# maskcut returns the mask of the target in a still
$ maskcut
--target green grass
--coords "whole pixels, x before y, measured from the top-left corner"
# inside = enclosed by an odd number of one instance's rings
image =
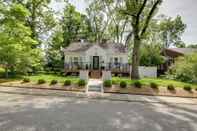
[[[191,84],[177,81],[173,80],[162,79],[158,78],[144,78],[140,80],[139,80],[143,85],[147,85],[149,86],[152,82],[157,84],[158,86],[162,86],[167,87],[167,85],[172,84],[176,87],[181,87],[182,89],[185,85],[189,85],[193,88],[196,88],[197,86],[197,84]],[[122,81],[126,81],[128,85],[134,84],[133,83],[137,80],[131,80],[130,78],[122,77],[113,77],[112,80],[113,84],[119,84],[121,80]]]
[[[45,80],[49,83],[52,81],[50,80],[56,80],[60,83],[64,83],[65,80],[71,80],[72,83],[77,83],[79,79],[79,77],[69,76],[64,76],[49,74],[37,74],[39,75],[27,76],[28,79],[29,77],[31,81],[36,82],[40,79],[44,79]]]
[[[167,87],[170,84],[174,85],[175,87],[179,87],[183,88],[184,86],[189,85],[193,88],[197,88],[197,84],[191,84],[177,81],[173,80],[162,79],[158,78],[146,78],[139,80],[143,85],[145,85],[150,86],[150,83],[155,83],[159,86]],[[71,80],[72,83],[77,84],[79,77],[71,76],[63,76],[52,74],[36,74],[38,75],[29,76],[25,76],[25,77],[30,79],[31,81],[36,82],[40,79],[43,79],[47,81],[47,83],[50,83],[52,79],[53,80],[57,80],[59,84],[60,83],[64,83],[65,80]],[[137,81],[135,80],[130,80],[130,78],[126,77],[113,77],[112,79],[112,83],[114,84],[118,84],[122,81],[128,82],[127,83],[127,85],[130,85]],[[15,77],[17,78],[1,79],[0,78],[0,83],[3,82],[5,82],[17,80],[21,80],[24,78],[20,77]]]

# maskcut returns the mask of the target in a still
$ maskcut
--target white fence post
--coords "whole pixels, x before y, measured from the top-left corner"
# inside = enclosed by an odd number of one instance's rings
[[[102,71],[102,79],[103,81],[107,80],[111,80],[112,78],[111,71]]]
[[[80,75],[79,76],[81,80],[83,80],[88,81],[89,77],[89,71],[87,70],[80,70]]]

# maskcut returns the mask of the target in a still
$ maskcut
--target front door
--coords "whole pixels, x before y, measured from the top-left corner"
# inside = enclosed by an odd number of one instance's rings
[[[93,68],[94,70],[98,70],[99,68],[99,56],[93,56]]]

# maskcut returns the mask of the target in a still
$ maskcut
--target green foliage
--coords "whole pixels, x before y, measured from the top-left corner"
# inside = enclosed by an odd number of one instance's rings
[[[140,65],[143,66],[156,66],[162,64],[164,62],[164,58],[161,54],[161,50],[160,45],[156,44],[158,45],[150,44],[145,44],[141,49]]]
[[[67,4],[64,10],[63,23],[62,27],[63,33],[63,47],[69,46],[68,45],[72,42],[81,39],[87,38],[87,34],[89,30],[88,29],[87,25],[88,25],[87,21],[86,16],[75,10],[77,9],[71,4],[69,3],[65,3]]]
[[[50,83],[50,85],[54,85],[58,83],[58,81],[56,80],[52,80]]]
[[[106,80],[103,82],[103,86],[106,87],[112,87],[112,81],[110,80]]]
[[[197,53],[192,54],[188,55],[187,55],[183,57],[178,58],[175,62],[175,63],[170,69],[167,74],[167,77],[170,78],[178,80],[185,82],[195,82],[193,83],[197,82]]]
[[[161,33],[161,37],[164,43],[164,47],[167,48],[171,46],[171,44],[173,44],[178,47],[183,46],[183,43],[181,41],[181,36],[184,32],[186,28],[186,24],[183,23],[181,16],[178,16],[174,19],[170,18],[172,17],[166,18],[165,18],[160,22],[159,26],[159,30]]]
[[[169,84],[167,87],[168,90],[173,91],[175,90],[175,88],[173,84]]]
[[[153,82],[151,82],[150,85],[151,88],[154,89],[158,89],[158,84]]]
[[[24,78],[23,81],[25,83],[29,83],[30,81],[30,79],[28,78]]]
[[[192,45],[188,45],[187,48],[197,48],[197,44],[190,44]]]
[[[71,80],[65,80],[64,82],[64,86],[70,86],[71,84]]]
[[[39,49],[32,49],[32,46],[36,45],[37,43],[38,42],[31,38],[31,32],[30,28],[26,25],[26,20],[29,16],[30,14],[29,12],[23,5],[19,4],[10,4],[9,6],[5,6],[4,11],[0,12],[0,19],[1,23],[0,28],[1,28],[0,33],[0,40],[1,38],[0,45],[0,63],[5,69],[6,73],[6,77],[8,77],[8,71],[13,72],[24,74],[34,71],[42,64],[41,61],[42,61],[40,56],[41,52]]]
[[[78,86],[81,86],[79,87],[84,86],[86,85],[86,81],[84,80],[79,80],[78,82]]]
[[[37,83],[39,84],[43,84],[47,82],[43,79],[39,79]]]
[[[133,83],[134,87],[139,88],[143,87],[142,86],[142,83],[140,81],[136,81]]]
[[[120,84],[121,89],[122,88],[126,88],[127,86],[127,82],[125,81],[121,81]]]
[[[192,89],[190,85],[185,85],[184,88],[184,90],[189,91],[193,90]]]

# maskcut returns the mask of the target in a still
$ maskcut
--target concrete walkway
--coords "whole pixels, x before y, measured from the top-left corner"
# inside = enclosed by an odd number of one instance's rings
[[[51,90],[33,89],[28,89],[12,87],[0,87],[0,93],[16,94],[31,95],[46,96],[50,96],[69,97],[83,98],[98,99],[104,99],[114,101],[121,101],[136,102],[155,103],[164,103],[183,104],[188,104],[197,105],[197,99],[193,98],[187,98],[173,97],[155,96],[134,95],[118,94],[99,93],[81,93],[62,91]]]
[[[87,90],[86,93],[91,92],[98,92],[103,93],[103,81],[99,79],[89,79],[88,82],[87,86]]]

